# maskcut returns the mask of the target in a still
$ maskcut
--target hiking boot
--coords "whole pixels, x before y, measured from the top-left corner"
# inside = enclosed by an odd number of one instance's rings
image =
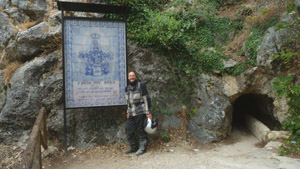
[[[137,148],[131,148],[127,150],[126,149],[125,154],[129,154],[137,151]]]
[[[144,153],[146,150],[146,143],[147,141],[146,140],[142,140],[141,142],[140,140],[140,145],[138,151],[137,149],[136,155],[140,155]]]

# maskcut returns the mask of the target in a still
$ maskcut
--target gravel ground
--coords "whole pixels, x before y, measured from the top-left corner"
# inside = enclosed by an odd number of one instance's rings
[[[62,155],[58,157],[46,160],[43,167],[50,169],[112,169],[168,169],[222,169],[300,169],[300,160],[292,158],[278,156],[277,150],[268,150],[263,147],[253,135],[241,130],[233,130],[231,136],[227,139],[219,143],[205,144],[201,144],[189,137],[187,141],[182,141],[182,137],[178,136],[180,132],[172,132],[170,143],[164,143],[158,140],[153,141],[149,146],[148,151],[139,157],[134,154],[125,155],[123,152],[129,147],[123,145],[115,146],[102,146],[92,149],[79,150],[75,149],[69,152],[69,155],[66,157]]]

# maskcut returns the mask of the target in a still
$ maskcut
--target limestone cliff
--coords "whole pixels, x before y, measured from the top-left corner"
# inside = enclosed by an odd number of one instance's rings
[[[62,72],[61,31],[61,16],[54,1],[48,0],[0,0],[0,49],[1,63],[0,78],[6,83],[10,83],[11,87],[0,96],[0,143],[5,144],[18,141],[29,133],[39,110],[44,105],[48,111],[48,121],[49,139],[63,142],[63,100],[62,87],[63,79]],[[280,99],[276,97],[275,91],[271,90],[272,82],[278,74],[285,71],[280,61],[272,61],[271,56],[278,52],[292,33],[286,29],[275,31],[276,25],[269,28],[257,50],[256,66],[250,68],[236,76],[218,72],[212,74],[200,73],[193,78],[194,87],[193,92],[189,97],[189,106],[197,111],[189,118],[188,127],[192,134],[201,141],[206,142],[218,141],[226,137],[231,132],[233,115],[236,100],[245,96],[248,103],[258,107],[257,111],[264,115],[263,119],[271,119],[274,123],[281,122],[286,118],[287,102],[284,98]],[[166,89],[173,85],[170,81],[174,74],[169,67],[168,62],[163,57],[149,49],[144,49],[131,42],[128,46],[128,67],[133,68],[138,72],[140,79],[148,85],[152,99],[158,99],[158,105],[160,112],[154,112],[160,117],[163,129],[180,126],[180,120],[174,114],[180,111],[180,107]],[[124,114],[126,107],[108,108],[67,110],[69,145],[84,147],[94,146],[98,144],[121,142],[125,139],[123,125],[126,120]],[[293,22],[296,13],[281,15],[281,21]],[[235,60],[225,61],[224,67],[231,68],[238,63],[240,59],[234,58]],[[73,15],[100,17],[102,15],[77,13]],[[234,41],[238,35],[233,33],[231,39]],[[19,63],[13,68],[9,67],[13,63]],[[13,70],[10,76],[7,72],[9,68]],[[252,98],[260,100],[259,102],[251,102]],[[256,6],[254,0],[250,6]],[[174,115],[168,115],[167,111]]]

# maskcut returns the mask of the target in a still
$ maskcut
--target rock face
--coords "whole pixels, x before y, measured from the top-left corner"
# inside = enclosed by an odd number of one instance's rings
[[[258,46],[257,60],[257,64],[258,66],[262,66],[270,64],[272,61],[271,57],[277,53],[278,52],[279,52],[282,46],[288,43],[287,41],[289,38],[289,37],[293,36],[293,31],[295,31],[296,30],[286,29],[281,29],[277,31],[276,32],[277,26],[274,26],[268,29],[266,34],[264,37],[263,41],[259,47]],[[280,20],[288,24],[292,24],[293,22],[292,14],[288,14],[290,15],[284,15],[282,19]]]
[[[0,11],[0,35],[1,33],[0,42],[0,54],[2,54],[2,50],[4,49],[8,42],[10,38],[16,34],[16,32],[13,25],[12,24],[9,19],[7,14],[4,13]]]
[[[0,112],[2,110],[5,104],[6,98],[6,93],[3,91],[4,92],[0,93]],[[0,86],[4,86],[4,73],[1,69],[0,72]]]
[[[208,142],[220,140],[229,135],[232,127],[232,119],[237,110],[239,112],[239,106],[246,107],[254,107],[260,114],[256,115],[258,119],[263,120],[265,116],[271,123],[264,121],[264,122],[273,126],[286,119],[285,113],[289,109],[286,105],[287,101],[283,98],[277,98],[275,92],[271,90],[272,82],[276,75],[263,68],[255,67],[236,77],[226,75],[221,78],[202,74],[199,79],[197,84],[195,96],[197,100],[201,100],[201,104],[195,101],[194,106],[199,108],[198,113],[190,119],[188,126],[193,135],[203,142]],[[239,105],[238,99],[244,97],[251,97],[250,96],[255,98],[246,100],[246,105]],[[264,98],[269,99],[264,102]],[[240,109],[244,112],[248,110]],[[253,99],[258,101],[252,102]]]
[[[60,35],[59,28],[55,27],[50,27],[48,23],[44,22],[41,22],[41,23],[30,28],[24,31],[21,31],[17,34],[16,41],[10,41],[10,42],[6,49],[6,53],[7,59],[12,60],[20,60],[25,61],[29,60],[33,58],[42,52],[46,47],[49,42],[56,36]],[[17,53],[19,55],[10,55],[13,53]]]
[[[2,110],[0,114],[0,125],[1,131],[0,141],[5,143],[17,139],[25,134],[30,134],[26,131],[31,129],[36,118],[37,114],[42,106],[46,107],[48,114],[48,118],[47,122],[48,126],[48,130],[52,139],[57,139],[62,143],[64,139],[63,134],[64,129],[63,120],[63,103],[62,86],[63,80],[62,71],[58,69],[58,71],[52,70],[58,66],[62,54],[58,52],[53,53],[41,58],[37,58],[27,63],[16,71],[11,80],[12,85],[7,94],[7,102]],[[121,114],[127,110],[123,107],[117,107],[115,108],[89,109],[67,110],[68,144],[83,147],[87,147],[112,142],[115,138],[119,131],[119,127],[124,122],[125,114]]]
[[[167,67],[162,64],[165,63],[161,57],[148,50],[140,48],[135,45],[133,45],[129,44],[128,49],[128,59],[129,69],[134,69],[138,73],[138,77],[142,82],[146,84],[150,91],[150,95],[151,97],[155,97],[159,95],[160,94],[159,92],[162,87],[168,82],[169,78],[168,71]]]
[[[0,95],[0,143],[8,143],[12,141],[17,141],[21,138],[27,138],[39,111],[42,106],[46,107],[48,114],[48,122],[49,140],[59,140],[62,144],[64,140],[64,127],[63,120],[64,110],[62,59],[59,43],[54,43],[54,39],[61,36],[61,18],[60,11],[55,10],[52,2],[45,0],[0,0],[0,57],[12,61],[18,60],[24,63],[13,75],[10,82],[12,86],[7,92]],[[235,77],[224,74],[214,75],[200,74],[193,79],[195,86],[194,93],[190,96],[191,106],[197,110],[196,114],[192,114],[188,122],[188,128],[195,137],[205,143],[220,140],[229,135],[232,127],[232,120],[237,108],[244,106],[237,101],[245,96],[246,102],[256,97],[260,102],[249,102],[250,106],[257,107],[267,107],[260,113],[275,121],[281,122],[286,119],[287,102],[285,98],[277,98],[275,92],[271,90],[273,78],[281,71],[279,66],[269,58],[278,51],[284,43],[281,39],[288,37],[290,32],[286,30],[275,31],[276,27],[271,27],[258,48],[257,67],[251,68],[242,74]],[[152,113],[159,118],[162,128],[174,127],[179,128],[181,124],[181,119],[176,117],[175,113],[181,111],[181,107],[167,89],[172,85],[172,71],[163,57],[141,48],[133,44],[128,44],[128,68],[138,71],[138,78],[147,85],[153,104]],[[80,147],[91,147],[99,144],[114,143],[126,143],[124,128],[126,107],[107,108],[73,109],[66,111],[67,121],[68,145]],[[18,29],[18,24],[31,19],[37,21],[35,25],[24,30]],[[231,68],[238,64],[234,60],[224,61],[225,68]],[[291,15],[283,17],[284,21],[292,22]],[[0,79],[4,76],[1,69]],[[54,46],[47,47],[48,43]],[[171,112],[169,116],[167,112]]]
[[[46,14],[47,8],[47,4],[45,0],[28,0],[24,1],[18,0],[11,0],[11,4],[19,9],[28,15],[29,15],[32,20],[39,20],[39,21],[43,19],[45,12]]]
[[[22,67],[18,69],[12,77],[10,83],[12,84],[10,89],[7,92],[7,96],[6,103],[0,114],[0,128],[5,128],[4,134],[1,134],[1,140],[5,138],[9,132],[9,136],[20,136],[21,130],[30,130],[41,107],[41,96],[40,94],[44,92],[40,87],[40,81],[42,77],[43,73],[47,72],[55,64],[58,59],[56,54],[49,55],[43,58],[37,58],[30,62],[29,62]]]
[[[188,126],[194,136],[195,136],[200,140],[205,143],[219,140],[225,137],[231,130],[232,107],[230,103],[227,98],[215,94],[210,97],[211,98],[204,99],[203,104],[199,110],[197,115],[190,120],[188,124]]]
[[[7,7],[7,0],[0,0],[0,7],[4,9]]]

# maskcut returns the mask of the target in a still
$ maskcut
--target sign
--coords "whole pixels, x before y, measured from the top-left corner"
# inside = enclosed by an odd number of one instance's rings
[[[120,105],[126,105],[125,93],[125,89],[127,82],[126,69],[126,25],[124,21],[106,20],[75,17],[64,17],[64,48],[65,84],[65,90],[66,108],[92,107]]]

